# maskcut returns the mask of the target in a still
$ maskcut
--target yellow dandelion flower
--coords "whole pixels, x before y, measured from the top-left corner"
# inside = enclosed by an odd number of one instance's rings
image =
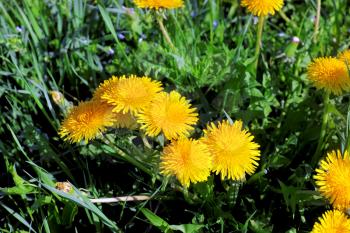
[[[350,50],[347,50],[342,52],[338,55],[338,59],[344,62],[349,66],[350,66]]]
[[[343,212],[336,210],[331,210],[333,211],[328,211],[323,214],[322,217],[319,218],[319,222],[315,223],[311,232],[312,233],[350,233],[350,220]]]
[[[110,80],[105,81],[102,85],[100,91],[104,93],[102,94],[99,92],[95,93],[96,96],[101,95],[101,99],[111,105],[113,105],[113,112],[121,112],[125,113],[130,112],[135,114],[142,109],[148,106],[155,95],[163,90],[162,85],[159,81],[155,81],[148,77],[139,77],[132,75],[128,77],[123,76],[119,78],[114,77]]]
[[[112,108],[106,104],[102,104],[98,101],[89,101],[85,102],[82,102],[77,106],[72,107],[69,112],[67,116],[62,123],[59,132],[60,137],[71,142],[78,142],[82,140],[88,141],[93,139],[105,131],[108,126],[112,126],[114,121],[114,116],[112,112]]]
[[[210,175],[211,165],[212,167],[212,161],[210,153],[206,145],[197,140],[195,140],[184,138],[182,138],[176,141],[172,141],[169,145],[164,148],[161,158],[160,169],[162,174],[169,176],[174,174],[183,186],[188,187],[191,183],[195,183],[199,182],[206,181]]]
[[[172,9],[183,7],[183,0],[134,0],[134,3],[140,8],[154,8],[158,10],[159,8]]]
[[[346,151],[343,156],[339,150],[328,153],[326,158],[320,162],[320,167],[316,170],[316,174],[314,178],[321,194],[330,200],[330,201],[335,208],[343,210],[344,209],[350,208],[350,170],[350,154]]]
[[[281,10],[281,9],[283,5],[283,0],[242,0],[241,2],[241,6],[246,7],[247,7],[248,11],[257,16],[266,16],[269,14],[274,15],[275,12]]]
[[[342,93],[342,90],[350,90],[350,80],[346,64],[340,60],[332,57],[323,57],[321,58],[316,58],[308,67],[307,71],[309,80],[312,82],[315,87],[319,89],[323,89],[334,94],[339,95]]]
[[[163,92],[157,95],[148,108],[140,112],[137,116],[137,122],[141,124],[141,129],[145,130],[146,134],[150,136],[156,136],[162,132],[167,139],[176,139],[182,136],[189,136],[189,132],[194,128],[191,126],[196,124],[198,120],[198,113],[195,112],[197,108],[192,108],[188,101],[177,92],[172,90],[170,93]]]
[[[240,180],[245,180],[245,174],[253,174],[258,166],[258,161],[260,157],[259,145],[253,141],[254,137],[246,130],[242,129],[242,121],[235,121],[232,126],[228,121],[222,121],[217,126],[213,123],[209,124],[204,132],[205,134],[202,140],[208,147],[213,157],[213,170],[217,174],[221,173],[221,178],[229,177],[227,179]]]

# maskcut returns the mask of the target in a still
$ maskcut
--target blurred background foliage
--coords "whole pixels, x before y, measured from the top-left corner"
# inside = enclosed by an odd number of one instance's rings
[[[115,0],[9,0],[0,2],[0,135],[0,232],[171,232],[179,229],[183,232],[308,232],[317,218],[327,206],[315,190],[312,179],[315,167],[310,164],[319,137],[322,111],[322,92],[310,87],[305,72],[306,65],[316,56],[331,56],[349,47],[349,2],[345,0],[322,0],[322,13],[317,43],[312,40],[316,4],[314,0],[286,1],[282,11],[289,20],[279,14],[269,17],[264,29],[262,52],[257,72],[252,67],[256,36],[256,19],[245,11],[237,0],[186,1],[183,9],[167,11],[165,24],[177,50],[172,50],[163,39],[152,11],[137,9],[131,1]],[[51,91],[59,91],[72,104],[89,99],[100,82],[112,76],[124,74],[147,75],[163,82],[166,90],[177,89],[197,107],[201,117],[198,129],[202,129],[209,120],[215,121],[229,116],[233,119],[242,119],[261,146],[262,158],[257,172],[242,185],[222,182],[215,176],[205,185],[199,184],[192,187],[199,195],[195,197],[186,197],[172,186],[140,171],[122,159],[121,152],[140,158],[157,173],[157,151],[161,146],[155,143],[155,151],[140,146],[138,134],[124,130],[110,131],[106,136],[112,143],[107,145],[102,138],[88,144],[68,145],[58,137],[57,130],[64,113],[62,106],[56,104],[51,97]],[[331,98],[334,108],[323,152],[331,149],[346,148],[349,144],[349,95]],[[112,204],[92,204],[89,198],[111,197],[145,194],[152,195],[151,200],[142,202],[120,202]],[[73,184],[75,196],[69,195],[54,188],[57,181],[68,181]],[[292,42],[294,35],[300,39],[298,45]]]

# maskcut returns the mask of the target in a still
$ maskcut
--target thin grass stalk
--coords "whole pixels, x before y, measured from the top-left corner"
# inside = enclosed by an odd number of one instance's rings
[[[315,24],[314,29],[313,42],[315,43],[317,42],[317,38],[319,31],[320,16],[321,14],[321,0],[317,0],[317,4]]]
[[[172,42],[172,41],[168,33],[166,28],[163,23],[163,17],[159,15],[157,17],[157,21],[159,25],[161,31],[166,41],[169,45],[171,48],[175,50],[176,48]]]
[[[320,135],[315,153],[312,158],[311,163],[312,166],[315,166],[319,160],[320,158],[320,154],[321,154],[327,127],[329,116],[329,101],[330,93],[328,92],[326,92],[324,96],[324,101],[323,99],[324,105],[324,109],[322,119],[322,123],[321,128]]]
[[[256,43],[255,54],[256,62],[255,60],[255,65],[256,69],[257,69],[259,58],[260,51],[262,43],[262,37],[263,29],[265,18],[265,16],[260,16],[259,19],[258,26],[258,30]]]

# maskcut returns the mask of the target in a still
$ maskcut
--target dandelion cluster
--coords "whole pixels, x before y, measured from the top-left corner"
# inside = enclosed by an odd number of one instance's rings
[[[143,131],[150,136],[156,136],[162,132],[167,139],[176,139],[181,136],[188,136],[198,120],[196,111],[186,99],[177,92],[173,91],[169,93],[164,92],[161,82],[153,80],[148,77],[138,77],[134,75],[118,77],[114,76],[105,81],[95,90],[92,100],[82,103],[77,106],[73,107],[62,123],[59,133],[61,137],[72,142],[78,142],[82,140],[88,141],[95,138],[102,133],[106,131],[108,127],[126,128],[133,129],[137,128],[137,122],[139,122]]]
[[[210,171],[220,174],[222,179],[228,178],[232,180],[241,181],[245,180],[245,174],[252,174],[258,165],[258,161],[260,157],[259,145],[253,141],[253,136],[246,130],[242,129],[242,121],[235,121],[232,125],[227,121],[221,121],[217,127],[214,123],[210,123],[204,132],[204,136],[197,142],[201,144],[202,151],[194,148],[190,149],[187,141],[179,143],[174,141],[170,146],[165,148],[162,158],[162,164],[161,169],[163,174],[168,175],[175,175],[184,186],[188,186],[190,181],[194,183],[207,180],[210,174],[203,170],[200,172],[196,167],[201,163],[203,167],[207,171],[211,167]],[[204,158],[209,155],[210,156],[205,164]],[[203,153],[206,149],[209,153]],[[198,141],[189,141],[193,143]],[[197,175],[194,175],[194,170]],[[210,165],[208,163],[210,160]]]
[[[176,91],[165,92],[160,82],[147,77],[138,77],[134,75],[118,77],[113,76],[101,84],[95,91],[92,99],[72,108],[62,123],[59,134],[62,138],[71,142],[78,142],[82,140],[89,141],[104,133],[110,127],[121,127],[140,130],[150,137],[155,137],[161,134],[170,141],[161,154],[160,173],[166,176],[175,176],[183,186],[187,187],[192,183],[206,181],[212,171],[217,174],[221,174],[221,178],[239,181],[245,180],[245,174],[252,174],[258,165],[260,156],[259,145],[253,141],[254,137],[246,130],[242,128],[244,124],[239,120],[231,124],[227,121],[219,122],[217,127],[214,123],[209,123],[203,137],[198,139],[189,138],[199,118],[196,108],[192,106],[188,100]]]

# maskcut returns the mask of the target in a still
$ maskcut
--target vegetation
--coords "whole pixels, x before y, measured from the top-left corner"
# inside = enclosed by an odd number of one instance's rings
[[[320,0],[284,1],[283,8],[267,16],[254,16],[236,0],[184,1],[184,6],[177,9],[158,9],[138,8],[132,0],[9,0],[0,2],[0,135],[0,232],[211,232],[310,232],[318,218],[327,210],[332,209],[331,203],[321,193],[331,198],[333,194],[326,190],[320,193],[314,177],[320,161],[333,149],[343,155],[350,146],[350,116],[348,86],[327,90],[323,84],[316,85],[318,75],[314,76],[308,67],[318,57],[334,57],[349,48],[350,4],[347,0],[323,0],[317,15]],[[202,182],[179,181],[174,175],[162,172],[161,161],[163,149],[172,143],[165,136],[145,134],[143,129],[107,128],[103,134],[92,140],[73,142],[60,137],[60,128],[72,106],[92,99],[94,92],[99,85],[113,76],[120,77],[124,75],[146,76],[161,82],[165,92],[176,91],[186,98],[198,114],[198,121],[191,132],[191,138],[200,139],[211,121],[217,126],[219,122],[242,122],[243,128],[253,136],[260,152],[258,166],[242,180],[222,176],[214,172]],[[350,176],[345,172],[337,172],[344,183]],[[335,181],[341,190],[350,191],[349,185],[341,187],[342,182]],[[341,207],[350,208],[345,197]],[[337,215],[346,220],[346,216],[338,210]],[[232,145],[238,142],[232,138]]]

